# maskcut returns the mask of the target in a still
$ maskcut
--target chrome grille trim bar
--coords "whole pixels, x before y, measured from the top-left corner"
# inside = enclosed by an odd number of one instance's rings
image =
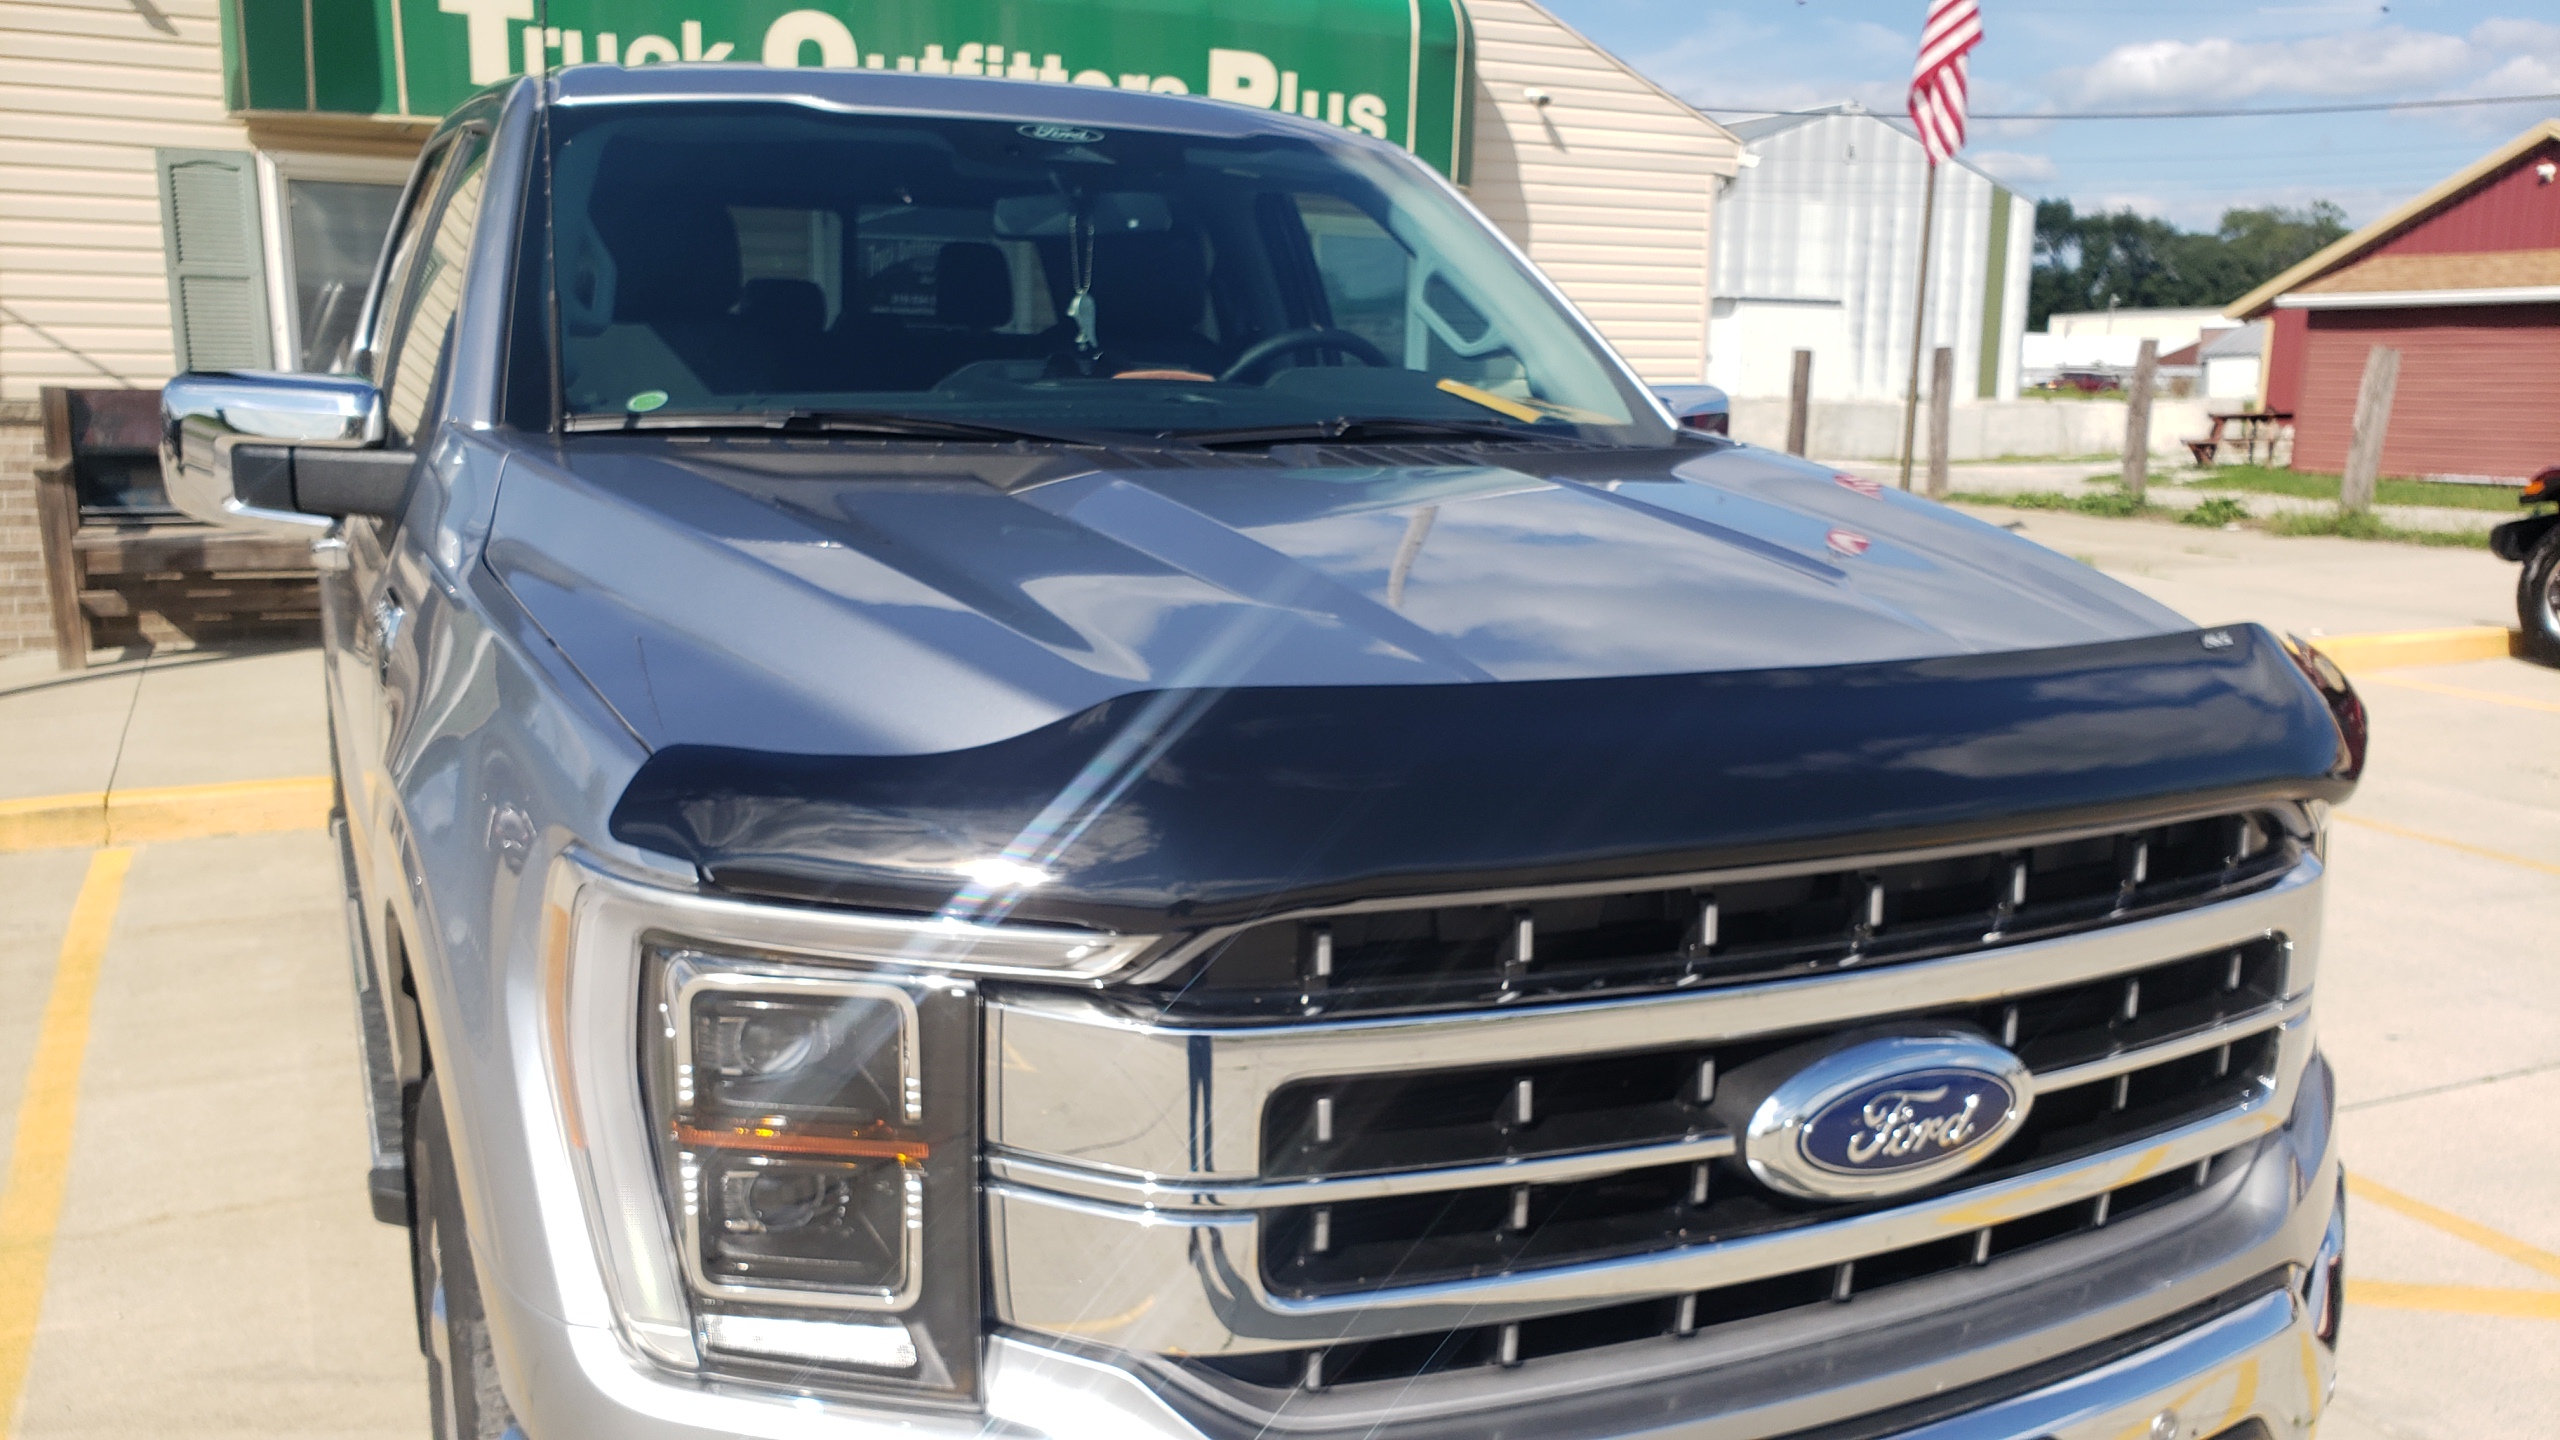
[[[2311,996],[2303,995],[2237,1015],[2220,1023],[2106,1057],[2066,1067],[2034,1073],[2036,1094],[2041,1095],[2082,1085],[2186,1057],[2249,1038],[2275,1027],[2299,1020],[2310,1012]]]
[[[1114,983],[1158,984],[1200,955],[1239,932],[1271,923],[1450,906],[1501,905],[1656,890],[1704,889],[1761,880],[1877,868],[1883,866],[2004,853],[2216,817],[2272,811],[2289,814],[2296,823],[2288,827],[2297,839],[2307,839],[2316,830],[2299,800],[2268,800],[2260,802],[2232,801],[2172,808],[2151,816],[2019,835],[1993,842],[1974,840],[1914,848],[1834,854],[1731,868],[1463,891],[1438,891],[1389,896],[1272,912],[1246,922],[1219,926],[1191,935],[1158,955],[1138,960],[1130,972],[1111,976]]]
[[[1263,1114],[1271,1094],[1297,1081],[1517,1063],[1695,1045],[1847,1025],[1867,1017],[1996,1000],[2107,977],[2279,935],[2289,941],[2282,992],[2296,998],[2310,991],[2318,948],[2322,862],[2309,853],[2265,890],[2216,904],[2064,936],[1873,968],[1755,984],[1503,1009],[1256,1026],[1190,1027],[1149,1023],[1090,995],[1066,991],[1010,995],[987,1005],[986,1142],[1003,1152],[1159,1184],[1232,1187],[1258,1180]]]
[[[2291,1113],[2314,1043],[2306,1016],[2281,1025],[2273,1077],[2242,1103],[2211,1117],[2105,1152],[1910,1205],[1797,1228],[1636,1256],[1499,1275],[1309,1298],[1277,1297],[1262,1282],[1260,1218],[1252,1214],[1178,1214],[1102,1204],[998,1182],[988,1189],[994,1308],[1006,1324],[1132,1349],[1186,1355],[1237,1354],[1509,1322],[1811,1270],[1977,1231],[2075,1202],[2221,1154],[2277,1130]]]
[[[1737,1147],[1729,1135],[1721,1133],[1676,1141],[1487,1163],[1334,1178],[1277,1180],[1247,1185],[1172,1185],[1002,1154],[988,1156],[985,1167],[992,1180],[1122,1205],[1176,1211],[1232,1211],[1340,1203],[1402,1195],[1505,1186],[1561,1183],[1634,1169],[1709,1161],[1733,1155]]]
[[[1133,1177],[1009,1153],[989,1154],[985,1169],[992,1180],[1126,1206],[1179,1211],[1228,1211],[1341,1203],[1394,1196],[1502,1186],[1562,1183],[1626,1171],[1720,1159],[1737,1153],[1732,1137],[1718,1133],[1652,1144],[1374,1174],[1266,1181],[1233,1185],[1169,1183],[1153,1177]],[[2081,1064],[2034,1073],[2035,1091],[2039,1096],[2107,1079],[2237,1042],[2300,1019],[2311,1009],[2309,995],[2255,1009],[2222,1022]]]

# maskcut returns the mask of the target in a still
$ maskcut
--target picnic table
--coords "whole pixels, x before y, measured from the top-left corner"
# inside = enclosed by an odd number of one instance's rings
[[[2184,440],[2199,467],[2217,465],[2226,446],[2237,450],[2246,463],[2257,463],[2262,445],[2270,463],[2275,455],[2277,442],[2291,432],[2292,412],[2241,411],[2210,413],[2211,427],[2206,438]]]

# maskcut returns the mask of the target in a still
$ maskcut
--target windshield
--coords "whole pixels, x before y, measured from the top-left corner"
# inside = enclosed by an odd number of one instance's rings
[[[1197,436],[1378,420],[1626,443],[1669,443],[1672,436],[1598,344],[1464,208],[1401,161],[1354,144],[1281,136],[1234,138],[1011,121],[827,114],[787,105],[562,110],[554,206],[563,394],[573,428],[728,417],[895,415],[1032,431]]]

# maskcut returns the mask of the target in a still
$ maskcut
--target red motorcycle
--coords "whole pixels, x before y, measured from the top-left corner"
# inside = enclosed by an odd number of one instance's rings
[[[2560,665],[2560,512],[2531,516],[2498,526],[2490,534],[2491,548],[2500,558],[2522,563],[2517,600],[2519,622],[2527,653],[2546,664]],[[2523,489],[2519,502],[2526,505],[2560,502],[2560,465],[2538,473]]]

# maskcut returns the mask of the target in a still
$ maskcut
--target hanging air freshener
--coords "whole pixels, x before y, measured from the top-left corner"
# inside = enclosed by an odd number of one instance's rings
[[[1095,258],[1095,231],[1088,217],[1080,213],[1071,218],[1069,231],[1070,267],[1076,288],[1065,313],[1078,327],[1077,349],[1082,356],[1090,358],[1099,352],[1097,303],[1091,292]]]

